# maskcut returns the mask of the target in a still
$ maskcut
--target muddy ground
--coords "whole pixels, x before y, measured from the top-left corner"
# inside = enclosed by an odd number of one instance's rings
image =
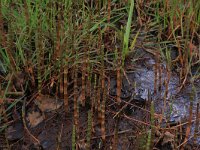
[[[120,105],[116,105],[116,90],[117,86],[115,75],[110,75],[109,78],[110,84],[106,83],[110,87],[107,94],[106,105],[106,139],[104,142],[101,138],[101,131],[96,111],[93,115],[93,130],[91,140],[91,145],[90,149],[94,150],[97,149],[114,149],[113,145],[117,145],[117,150],[130,150],[145,149],[147,134],[150,130],[150,109],[151,101],[154,101],[155,111],[156,132],[154,141],[154,147],[161,150],[169,150],[178,149],[177,147],[183,142],[187,123],[173,129],[171,127],[188,121],[190,103],[190,99],[192,91],[192,86],[188,80],[183,88],[179,91],[180,83],[178,73],[176,69],[170,73],[170,77],[167,96],[165,92],[166,90],[165,80],[167,79],[166,63],[164,62],[160,64],[162,70],[159,90],[155,94],[155,65],[156,63],[155,56],[139,48],[139,59],[135,60],[131,58],[126,62],[124,75],[122,80],[121,99],[122,101]],[[10,144],[9,148],[17,150],[35,150],[39,149],[50,150],[54,150],[59,149],[64,150],[68,150],[72,149],[73,108],[73,98],[69,98],[69,108],[66,114],[62,99],[56,99],[52,96],[47,98],[48,97],[31,98],[33,97],[26,97],[21,99],[20,105],[16,105],[16,109],[11,111],[13,114],[4,135],[2,134],[0,138],[0,149],[4,150],[8,149],[8,143]],[[90,102],[90,97],[88,97],[88,102],[85,107],[80,106],[79,113],[79,139],[76,144],[78,149],[86,149],[87,115],[91,107]],[[196,79],[193,85],[195,88],[195,93],[193,97],[193,119],[195,119],[196,113],[196,106],[200,99],[200,80]],[[193,121],[190,137],[191,137],[185,149],[200,149],[200,147],[194,143],[194,127],[195,121]],[[114,144],[114,135],[117,128],[118,136],[117,144]],[[21,103],[25,103],[25,118],[21,117],[23,108]],[[163,113],[164,97],[166,97],[166,108]],[[197,138],[197,143],[200,142],[200,138]]]

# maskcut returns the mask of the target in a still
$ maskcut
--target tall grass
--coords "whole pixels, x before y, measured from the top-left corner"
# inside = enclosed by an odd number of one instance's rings
[[[128,53],[129,49],[129,41],[131,28],[132,20],[133,13],[134,7],[134,0],[131,0],[130,10],[129,11],[128,15],[128,19],[125,32],[124,37],[123,44],[122,57],[122,61],[124,65],[125,58]]]

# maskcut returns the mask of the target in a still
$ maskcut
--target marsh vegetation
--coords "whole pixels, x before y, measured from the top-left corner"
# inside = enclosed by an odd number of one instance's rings
[[[58,150],[67,149],[83,149],[144,150],[200,149],[199,125],[200,73],[200,0],[123,0],[65,0],[55,1],[45,0],[41,1],[23,0],[16,1],[2,0],[0,4],[0,149],[5,150],[13,149],[17,150],[38,149]]]

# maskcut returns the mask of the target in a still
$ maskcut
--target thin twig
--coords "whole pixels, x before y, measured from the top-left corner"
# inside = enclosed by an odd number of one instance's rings
[[[31,133],[28,129],[26,124],[25,117],[25,107],[26,105],[25,104],[26,100],[23,101],[22,113],[22,117],[23,123],[25,130],[28,134],[29,136],[30,134],[30,137],[40,145],[40,141],[33,135]]]

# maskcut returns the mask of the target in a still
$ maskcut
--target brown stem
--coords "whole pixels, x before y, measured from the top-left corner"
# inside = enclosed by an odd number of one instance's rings
[[[64,99],[65,109],[67,113],[68,111],[68,78],[67,80],[68,76],[68,68],[66,67],[64,67],[64,87],[63,88],[64,92],[63,90],[64,95]]]
[[[121,97],[120,99],[121,95],[121,69],[118,65],[117,72],[117,102],[118,104],[121,103]]]
[[[78,138],[79,134],[78,136],[79,130],[79,128],[78,121],[79,123],[78,119],[79,121],[78,106],[78,92],[77,79],[77,75],[78,69],[77,71],[77,66],[75,66],[74,71],[74,124],[76,128],[76,131],[77,139],[80,139]]]

